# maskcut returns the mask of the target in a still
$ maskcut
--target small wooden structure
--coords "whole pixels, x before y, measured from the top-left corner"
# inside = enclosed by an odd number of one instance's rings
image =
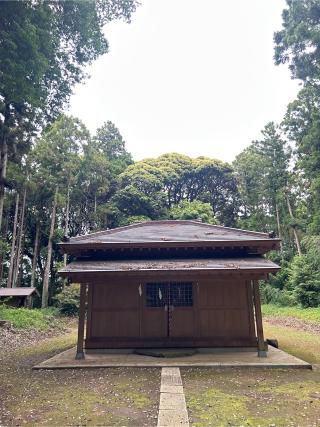
[[[195,221],[151,221],[77,237],[60,244],[64,252],[72,255],[75,260],[59,271],[61,275],[81,284],[80,297],[80,312],[78,333],[77,358],[84,358],[84,349],[190,347],[210,347],[257,348],[259,356],[266,356],[267,347],[264,340],[258,281],[279,270],[277,265],[263,257],[266,252],[279,249],[280,240],[266,234],[206,224]],[[85,312],[87,307],[86,339],[84,343]]]
[[[7,305],[15,307],[23,307],[32,308],[33,302],[33,298],[35,295],[39,296],[38,290],[34,287],[15,287],[13,288],[0,288],[0,301],[4,301],[2,300],[5,299]]]

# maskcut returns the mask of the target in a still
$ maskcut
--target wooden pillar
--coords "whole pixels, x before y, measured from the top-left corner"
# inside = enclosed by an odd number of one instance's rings
[[[33,300],[33,296],[31,295],[30,295],[26,297],[24,305],[26,309],[27,308],[31,309],[33,304],[32,305]]]
[[[261,305],[260,298],[259,285],[257,280],[253,280],[252,283],[253,295],[253,299],[255,311],[255,316],[256,328],[258,344],[258,356],[261,357],[267,357],[267,346],[264,340],[263,326],[262,319]]]
[[[87,286],[85,283],[81,283],[80,286],[80,303],[79,312],[78,333],[77,346],[76,359],[84,359],[85,355],[84,354],[84,331],[85,321],[86,299],[86,291]]]

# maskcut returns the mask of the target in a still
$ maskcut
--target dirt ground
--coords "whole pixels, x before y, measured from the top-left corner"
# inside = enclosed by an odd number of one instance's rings
[[[0,425],[7,426],[33,425],[112,426],[156,426],[159,400],[160,377],[161,369],[149,369],[127,368],[110,369],[38,371],[32,370],[32,366],[75,344],[76,338],[76,330],[72,328],[63,333],[45,340],[25,340],[23,349],[13,345],[0,350]],[[320,425],[320,337],[317,331],[310,330],[289,320],[266,319],[265,325],[266,337],[278,339],[281,348],[316,365],[313,371],[306,370],[230,369],[216,370],[195,368],[181,370],[191,426],[266,426],[270,427],[283,426],[311,427]]]
[[[199,369],[181,369],[188,411],[191,425],[196,426],[267,426],[271,427],[280,426],[315,427],[320,425],[320,372],[305,370],[282,370],[260,369],[241,370],[237,369],[221,370]]]
[[[181,369],[188,411],[191,425],[199,427],[203,426],[226,427],[224,426],[285,427],[289,426],[302,427],[320,427],[320,336],[316,325],[312,326],[306,322],[298,321],[294,319],[277,317],[264,319],[265,336],[269,338],[277,338],[282,349],[313,364],[314,370],[295,370],[251,369],[247,370],[235,369],[212,370],[208,369]]]
[[[151,426],[156,425],[159,400],[160,378],[160,369],[109,369],[44,371],[32,370],[32,366],[73,345],[76,339],[75,330],[63,335],[46,340],[20,350],[0,352],[0,425],[7,426],[35,425],[78,426],[92,425],[97,426]]]

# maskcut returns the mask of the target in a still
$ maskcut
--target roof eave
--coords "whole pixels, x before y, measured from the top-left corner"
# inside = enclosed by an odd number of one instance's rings
[[[273,239],[236,240],[218,240],[186,241],[168,241],[134,242],[93,242],[89,243],[64,242],[58,244],[64,253],[71,253],[69,254],[77,253],[89,250],[101,250],[99,251],[117,249],[139,249],[148,248],[152,249],[157,248],[208,248],[249,247],[266,247],[266,251],[271,250],[279,250],[281,239],[275,238]]]
[[[150,269],[114,270],[103,270],[99,269],[95,270],[79,270],[65,271],[61,270],[57,273],[66,278],[79,275],[84,276],[84,279],[93,276],[108,276],[112,275],[121,276],[140,276],[145,274],[148,275],[151,273],[171,274],[201,274],[205,273],[209,274],[211,273],[228,274],[233,273],[258,274],[256,273],[267,274],[275,273],[280,270],[280,266],[273,266],[271,267],[261,267],[239,268],[227,268],[223,267],[219,268],[179,268],[175,269],[155,268]]]

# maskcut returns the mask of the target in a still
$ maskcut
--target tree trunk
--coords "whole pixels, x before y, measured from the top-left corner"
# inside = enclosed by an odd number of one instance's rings
[[[97,227],[96,215],[97,209],[97,196],[95,192],[94,197],[94,211],[93,218],[92,220],[92,216],[89,221],[89,227],[90,231],[95,231]]]
[[[295,242],[299,256],[303,255],[302,254],[299,238],[295,225],[292,226]],[[292,220],[294,220],[294,216],[292,210],[288,194],[286,194],[286,198],[289,214]]]
[[[57,205],[57,201],[58,189],[56,189],[54,197],[52,212],[51,222],[48,242],[47,257],[45,266],[43,282],[42,299],[42,308],[44,308],[48,307],[48,300],[49,282],[50,268],[51,264],[52,252],[52,241],[54,232],[55,224],[56,211]]]
[[[97,197],[95,193],[94,198],[94,215],[96,215],[97,205]]]
[[[8,150],[6,139],[4,138],[1,145],[0,152],[0,231],[2,227],[3,213],[4,209],[5,189],[5,181],[7,172]]]
[[[40,276],[42,281],[43,281],[44,273],[44,268],[42,264],[42,261],[40,251],[38,251],[37,264],[40,271]]]
[[[41,223],[37,222],[36,227],[36,231],[35,238],[33,255],[32,262],[32,267],[31,278],[30,287],[34,287],[35,285],[36,270],[37,264],[38,251],[39,247],[40,233],[40,224]]]
[[[64,235],[67,236],[69,235],[69,220],[70,202],[70,185],[68,182],[67,196],[66,211],[65,218],[65,222]],[[67,254],[64,254],[64,266],[68,265],[67,264]],[[65,284],[65,281],[64,282]]]
[[[278,232],[278,236],[280,240],[281,238],[280,245],[280,251],[283,252],[282,237],[281,231],[280,222],[279,208],[277,202],[275,205],[276,213],[276,217]]]
[[[22,247],[24,232],[25,207],[26,205],[26,195],[27,191],[25,187],[24,191],[22,204],[21,208],[20,223],[19,232],[18,243],[16,260],[15,267],[13,271],[13,277],[12,286],[15,287],[17,286],[17,282],[20,269],[21,265],[21,259]]]
[[[5,224],[3,220],[3,222],[4,226],[2,232],[2,239],[5,240],[7,239],[9,224],[9,212],[6,216]],[[3,280],[4,262],[5,254],[1,254],[0,259],[0,287],[2,284]]]
[[[12,280],[14,267],[15,259],[15,250],[16,244],[17,226],[18,219],[19,201],[19,193],[17,193],[16,196],[15,213],[14,217],[14,221],[12,235],[12,240],[10,258],[10,262],[7,281],[7,287],[12,287]]]

